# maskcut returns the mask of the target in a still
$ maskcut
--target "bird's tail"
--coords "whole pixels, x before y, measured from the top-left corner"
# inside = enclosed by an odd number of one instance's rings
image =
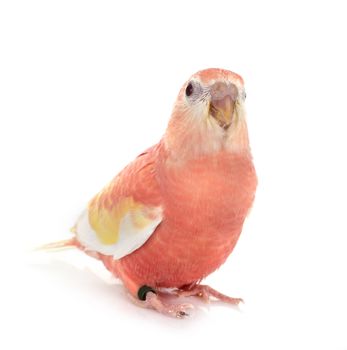
[[[50,243],[40,246],[35,249],[37,251],[56,251],[70,248],[74,248],[79,247],[78,241],[77,241],[75,237],[68,239]]]
[[[72,238],[51,243],[45,244],[34,249],[36,251],[56,251],[63,250],[71,248],[80,248],[80,244],[79,243],[75,236],[77,232],[76,227],[76,225],[69,230],[75,235]]]

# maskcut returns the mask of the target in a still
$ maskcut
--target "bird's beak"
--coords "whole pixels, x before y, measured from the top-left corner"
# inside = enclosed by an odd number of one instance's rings
[[[210,92],[211,94],[211,98],[209,110],[209,114],[215,119],[222,128],[228,129],[232,122],[234,111],[235,106],[235,102],[237,98],[238,91],[235,85],[222,82],[216,82],[211,88]]]

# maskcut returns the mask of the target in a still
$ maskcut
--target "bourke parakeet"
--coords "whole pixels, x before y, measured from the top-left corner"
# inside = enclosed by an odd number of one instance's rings
[[[199,282],[223,264],[237,243],[246,217],[252,205],[255,195],[257,180],[249,144],[244,104],[246,95],[242,78],[233,72],[221,69],[207,69],[195,73],[181,88],[174,106],[166,131],[159,142],[142,153],[119,173],[114,179],[91,200],[73,228],[74,236],[71,240],[50,244],[46,248],[55,248],[67,246],[76,246],[88,254],[100,260],[111,273],[122,281],[134,301],[141,306],[154,309],[162,313],[180,318],[189,314],[190,304],[170,301],[161,294],[161,289],[185,296],[199,296],[206,300],[213,297],[231,304],[238,304],[242,299],[228,297]]]

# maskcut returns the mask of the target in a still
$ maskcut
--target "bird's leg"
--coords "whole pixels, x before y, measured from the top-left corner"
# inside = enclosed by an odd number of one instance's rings
[[[237,305],[241,302],[243,302],[244,301],[240,298],[236,298],[230,297],[219,292],[207,285],[206,285],[194,284],[196,285],[191,285],[185,286],[177,290],[177,295],[180,296],[186,297],[191,296],[197,296],[202,298],[205,302],[209,302],[210,301],[210,297],[213,297],[220,301],[235,305]]]
[[[171,304],[163,301],[161,297],[151,288],[147,286],[143,286],[139,288],[137,298],[131,295],[130,296],[135,304],[145,308],[150,308],[155,310],[163,314],[173,317],[180,318],[184,318],[185,316],[189,316],[188,311],[189,309],[193,309],[193,305],[185,303],[177,304]]]
[[[163,314],[178,318],[183,318],[188,315],[188,310],[194,307],[190,304],[170,304],[164,300],[163,296],[162,296],[153,288],[146,285],[141,285],[130,276],[124,269],[120,260],[113,259],[113,257],[105,256],[103,259],[105,266],[117,277],[121,279],[125,287],[129,291],[129,296],[136,305],[146,308],[150,308],[155,310]]]

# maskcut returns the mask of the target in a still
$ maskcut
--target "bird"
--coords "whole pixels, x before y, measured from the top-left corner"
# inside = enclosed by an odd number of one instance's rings
[[[121,280],[129,295],[136,304],[145,308],[153,309],[163,314],[183,319],[189,315],[193,305],[189,303],[167,301],[161,292],[168,289],[172,294],[185,297],[196,296],[208,301],[213,298],[237,306],[243,299],[226,296],[207,285],[201,284],[202,280],[220,267],[232,252],[240,236],[244,222],[253,204],[257,186],[257,178],[250,146],[246,119],[244,82],[241,76],[229,70],[209,67],[194,74],[181,87],[166,129],[158,143],[141,153],[121,171],[98,193],[91,199],[72,228],[73,237],[63,241],[47,244],[44,249],[76,247],[92,257],[100,260],[113,276]]]

